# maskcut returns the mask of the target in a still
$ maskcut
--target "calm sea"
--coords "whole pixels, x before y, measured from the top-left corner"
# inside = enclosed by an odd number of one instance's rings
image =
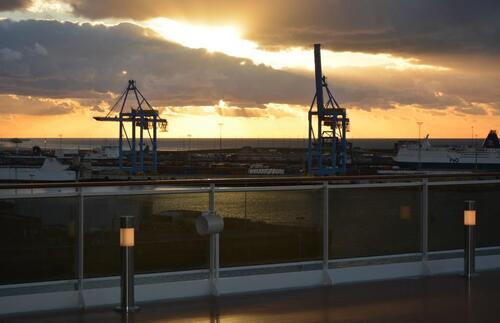
[[[158,142],[159,146],[159,150],[168,151],[200,150],[217,149],[234,149],[248,146],[262,148],[307,148],[307,139],[299,138],[275,138],[271,139],[245,138],[211,138],[160,138]],[[118,146],[118,139],[114,138],[94,138],[90,139],[78,138],[33,138],[31,139],[23,139],[23,143],[17,144],[20,148],[30,149],[34,146],[50,149],[60,148],[67,149],[88,149],[95,148],[106,145]],[[349,139],[348,141],[353,143],[353,147],[358,147],[366,149],[392,149],[397,141],[414,140],[416,139],[395,138],[393,139]],[[480,145],[483,139],[477,139],[474,143],[472,139],[431,139],[431,144],[436,146],[451,145],[470,145],[475,144]],[[9,141],[9,139],[1,139],[0,145],[4,147],[16,147],[16,144]]]

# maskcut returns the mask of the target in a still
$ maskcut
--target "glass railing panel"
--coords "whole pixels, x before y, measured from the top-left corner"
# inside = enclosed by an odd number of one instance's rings
[[[477,247],[500,246],[500,236],[498,232],[500,225],[500,184],[478,184],[476,185],[459,185],[433,186],[429,187],[429,250],[434,251],[460,249],[464,248],[464,230],[463,213],[465,200],[475,200],[477,212]]]
[[[224,218],[225,223],[223,232],[220,236],[220,263],[222,267],[308,261],[321,259],[322,247],[322,194],[317,190],[312,191],[288,191],[216,193],[216,209]]]
[[[191,193],[184,194],[120,196],[92,197],[85,198],[85,277],[118,275],[120,270],[119,228],[121,215],[135,216],[136,226],[135,267],[137,273],[146,273],[189,270],[194,269],[208,269],[209,249],[208,237],[199,236],[196,232],[194,221],[200,214],[208,209],[208,193]]]
[[[0,284],[28,283],[32,282],[71,279],[75,278],[76,225],[78,206],[78,199],[71,197],[63,198],[34,198],[12,199],[0,199]]]
[[[420,187],[402,187],[382,188],[374,187],[367,188],[330,189],[329,202],[329,210],[330,216],[329,221],[330,234],[329,259],[350,258],[420,252]]]

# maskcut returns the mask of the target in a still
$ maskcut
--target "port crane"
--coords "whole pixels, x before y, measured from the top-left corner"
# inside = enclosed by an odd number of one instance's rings
[[[307,167],[308,174],[315,175],[325,176],[329,175],[342,174],[346,172],[347,153],[347,147],[346,132],[349,131],[349,120],[347,117],[346,109],[341,107],[337,102],[327,84],[326,77],[322,75],[321,56],[321,48],[320,44],[315,44],[314,47],[316,92],[308,113],[308,119],[309,123]],[[324,92],[325,90],[328,98],[326,105],[324,101]]]
[[[128,169],[131,174],[145,174],[148,170],[152,173],[157,173],[157,131],[159,130],[163,132],[167,131],[167,127],[168,123],[166,119],[160,117],[158,111],[153,108],[137,87],[134,80],[129,80],[126,88],[107,114],[105,117],[93,117],[98,121],[119,122],[119,166],[120,170]],[[128,159],[130,162],[130,167],[125,167],[124,162],[124,142],[126,142],[129,152]],[[145,162],[146,155],[150,155],[151,161],[150,167],[146,167]],[[130,136],[127,132],[127,123],[131,123]],[[129,110],[126,108],[128,101],[133,102]],[[150,149],[147,143],[152,144]],[[145,133],[147,133],[147,137],[145,139]]]

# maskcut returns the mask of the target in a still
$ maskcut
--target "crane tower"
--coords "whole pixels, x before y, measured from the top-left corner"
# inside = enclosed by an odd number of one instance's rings
[[[308,174],[324,176],[331,175],[346,173],[347,151],[347,144],[346,135],[349,125],[349,119],[347,118],[346,109],[342,108],[335,99],[326,81],[326,77],[322,75],[320,44],[314,44],[316,92],[308,114],[309,127],[307,168]],[[324,101],[324,91],[328,97],[326,105]]]
[[[119,166],[121,170],[128,169],[131,174],[145,173],[149,171],[153,173],[157,172],[157,131],[167,131],[167,120],[160,117],[158,111],[153,108],[137,87],[134,80],[129,80],[126,88],[105,117],[94,117],[95,120],[100,121],[119,122]],[[124,158],[124,142],[126,142],[129,152],[128,159],[130,164],[125,167]],[[145,158],[148,154],[150,157],[150,165],[148,168]],[[130,111],[126,107],[128,102],[131,102]],[[127,132],[127,122],[131,125],[129,132]],[[150,149],[148,143],[152,145]],[[147,137],[144,136],[147,132]]]

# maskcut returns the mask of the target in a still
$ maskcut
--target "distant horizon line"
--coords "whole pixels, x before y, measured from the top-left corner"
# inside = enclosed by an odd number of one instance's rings
[[[217,137],[170,137],[168,138],[157,138],[160,140],[166,139],[170,140],[185,139],[189,139],[224,140],[230,139],[233,140],[251,139],[258,140],[295,140],[300,139],[307,140],[309,137],[221,137],[223,138]],[[70,139],[87,140],[93,140],[114,139],[118,140],[118,137],[0,137],[0,140],[17,139],[21,139],[25,140],[30,139],[45,139],[66,140]],[[378,140],[401,139],[418,139],[418,137],[355,137],[351,138],[347,138],[347,140],[356,140],[360,139],[367,140]],[[431,137],[428,139],[459,139],[476,140],[485,139],[482,137],[477,137],[473,138],[469,137]],[[422,140],[426,137],[421,137]]]

